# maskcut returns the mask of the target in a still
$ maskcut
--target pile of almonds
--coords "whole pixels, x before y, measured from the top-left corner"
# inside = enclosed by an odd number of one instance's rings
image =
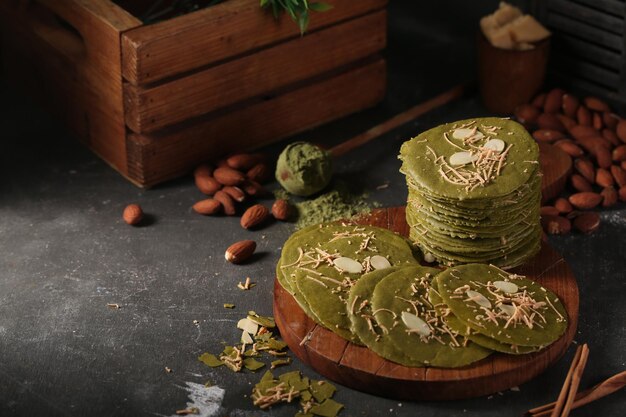
[[[251,198],[269,195],[262,185],[273,178],[273,171],[265,155],[245,153],[233,155],[217,162],[214,167],[210,164],[206,163],[199,166],[194,170],[194,177],[197,188],[204,194],[211,197],[197,202],[192,206],[193,210],[202,215],[217,215],[222,213],[229,216],[235,216],[240,211],[238,206],[247,204]],[[284,221],[288,219],[291,209],[289,204],[286,200],[278,199],[273,203],[271,210],[259,203],[251,205],[244,210],[240,220],[241,227],[245,229],[254,229],[266,223],[272,216],[278,220]],[[237,242],[227,249],[225,256],[230,262],[237,263],[243,262],[252,255],[256,246],[253,240]]]
[[[515,112],[516,119],[529,130],[537,141],[550,143],[558,147],[572,157],[574,169],[569,179],[572,191],[568,198],[560,198],[541,208],[542,224],[547,234],[564,234],[569,232],[572,226],[584,233],[594,232],[599,226],[600,220],[598,213],[590,210],[599,207],[610,207],[617,204],[618,200],[626,201],[626,120],[613,113],[607,103],[596,97],[587,97],[582,100],[558,88],[534,97],[531,103],[519,106]]]

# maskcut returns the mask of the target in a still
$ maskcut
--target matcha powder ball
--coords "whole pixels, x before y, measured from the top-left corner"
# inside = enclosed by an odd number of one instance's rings
[[[276,178],[283,188],[292,194],[300,196],[309,196],[324,189],[329,182],[332,176],[332,161],[329,153],[312,144],[305,142],[294,142],[286,147],[280,155],[277,163],[276,174]]]

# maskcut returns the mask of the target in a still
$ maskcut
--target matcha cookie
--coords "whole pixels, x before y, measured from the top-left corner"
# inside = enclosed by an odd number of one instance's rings
[[[433,278],[440,270],[426,267],[416,266],[403,268],[386,276],[375,286],[371,299],[371,313],[384,334],[381,338],[384,347],[379,348],[381,356],[398,363],[409,366],[461,367],[487,357],[491,351],[469,341],[464,336],[452,331],[435,311],[433,306],[428,299],[428,292]]]
[[[522,276],[508,273],[491,265],[477,264],[469,264],[447,269],[439,275],[437,281],[439,294],[454,316],[473,331],[504,344],[540,348],[555,342],[567,329],[567,312],[556,295],[539,284]]]

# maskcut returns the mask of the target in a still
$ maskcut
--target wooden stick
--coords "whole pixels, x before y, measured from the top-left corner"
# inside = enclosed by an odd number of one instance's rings
[[[579,346],[576,351],[574,358],[571,364],[565,380],[563,384],[562,388],[558,397],[554,408],[551,414],[551,417],[559,417],[564,405],[564,403],[566,400],[568,391],[571,384],[571,380],[574,372],[579,362],[581,356],[582,350],[582,346]]]
[[[339,157],[356,148],[402,125],[407,123],[424,114],[432,110],[450,102],[462,96],[466,86],[461,84],[435,97],[415,106],[360,134],[330,149],[330,152],[333,157]]]
[[[626,371],[623,371],[582,392],[577,393],[572,408],[573,409],[580,407],[617,391],[625,386],[626,386]],[[556,402],[553,402],[533,409],[528,411],[526,415],[532,415],[532,417],[549,417]]]
[[[561,417],[568,417],[572,408],[573,403],[579,387],[581,378],[585,368],[587,362],[589,351],[587,344],[582,345],[582,351],[578,366],[573,376],[570,389],[568,395],[565,405],[561,414]]]

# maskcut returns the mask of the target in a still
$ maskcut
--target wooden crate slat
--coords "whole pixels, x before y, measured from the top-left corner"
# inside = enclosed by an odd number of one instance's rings
[[[365,108],[371,107],[382,99],[385,93],[385,61],[380,59],[372,63],[267,100],[258,102],[246,108],[202,121],[186,128],[160,135],[131,134],[128,139],[129,161],[128,173],[132,181],[147,186],[183,175],[191,170],[196,164],[232,152],[259,147]]]
[[[619,51],[623,50],[623,41],[622,36],[618,35],[590,26],[582,24],[582,23],[555,13],[548,13],[547,18],[547,22],[550,29],[555,29],[571,35],[590,40],[597,44],[606,46],[614,50]]]
[[[554,60],[554,67],[563,71],[566,71],[572,75],[589,80],[595,80],[597,84],[603,85],[607,90],[616,91],[620,81],[620,74],[617,72],[611,71],[588,62],[571,58],[567,56],[559,56],[557,55]]]
[[[126,123],[131,130],[138,133],[147,133],[187,120],[259,95],[264,94],[369,56],[384,48],[386,41],[386,11],[382,10],[308,35],[258,52],[152,88],[143,88],[129,84],[125,84]]]
[[[549,10],[554,10],[564,15],[574,19],[582,21],[588,24],[619,35],[623,33],[623,29],[624,19],[609,14],[586,6],[578,4],[570,0],[551,0],[548,4]]]
[[[122,65],[124,78],[134,85],[150,83],[194,70],[201,67],[282,41],[300,36],[298,28],[288,16],[284,16],[277,22],[270,13],[259,10],[259,0],[230,0],[221,4],[180,17],[163,22],[135,29],[124,33],[122,40]],[[384,8],[388,0],[327,0],[335,7],[328,12],[316,13],[312,16],[309,31],[313,31],[332,24]]]
[[[603,48],[597,45],[578,38],[559,33],[553,34],[553,49],[556,53],[586,59],[584,60],[597,62],[601,65],[614,70],[619,71],[621,66],[621,54],[611,50]]]
[[[603,10],[618,16],[622,16],[623,17],[626,10],[625,4],[623,1],[615,0],[575,0],[576,3],[584,4],[599,10]]]

